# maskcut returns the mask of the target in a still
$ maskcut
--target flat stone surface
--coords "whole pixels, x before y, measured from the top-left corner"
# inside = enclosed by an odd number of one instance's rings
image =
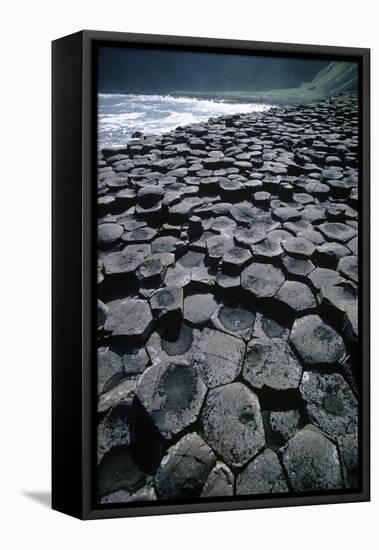
[[[230,271],[239,271],[245,267],[251,260],[252,256],[250,251],[245,248],[235,247],[226,251],[222,258],[223,262],[223,268]]]
[[[176,319],[182,317],[183,313],[183,289],[178,287],[168,286],[167,287],[159,289],[154,293],[150,299],[150,306],[154,317],[161,319],[168,316],[175,317]]]
[[[105,392],[122,380],[125,376],[121,357],[116,353],[107,348],[101,348],[98,350],[97,361],[97,379],[98,393],[99,395]]]
[[[271,411],[264,411],[264,420],[267,442],[270,447],[276,449],[283,446],[290,438],[302,428],[303,424],[299,410],[273,410]]]
[[[126,299],[111,311],[104,326],[105,330],[111,332],[112,336],[133,338],[142,342],[146,340],[151,330],[153,319],[149,305],[142,300],[132,299]]]
[[[325,237],[327,239],[331,241],[335,241],[343,243],[347,242],[356,236],[356,231],[351,226],[341,223],[335,222],[337,223],[326,222],[326,223],[319,225],[318,228]]]
[[[302,278],[306,278],[316,267],[311,260],[295,258],[291,256],[284,255],[282,258],[282,262],[285,269],[290,275]]]
[[[286,471],[291,487],[292,491],[328,490],[339,489],[343,487],[337,449],[335,445],[318,430],[311,426],[307,426],[291,438],[287,444],[280,450],[282,457],[283,465]]]
[[[165,438],[170,439],[195,421],[202,405],[206,392],[206,387],[196,370],[190,366],[174,362],[150,367],[146,369],[137,386],[136,393],[139,400],[145,408],[153,422]]]
[[[290,335],[290,340],[303,362],[307,365],[329,365],[341,362],[345,354],[345,347],[341,336],[331,327],[322,321],[320,317],[316,315],[309,315],[295,320]]]
[[[271,449],[267,449],[259,455],[238,475],[236,485],[236,494],[241,495],[266,494],[288,492],[288,487],[280,464],[277,455]]]
[[[294,312],[303,312],[316,307],[317,305],[314,295],[308,285],[295,281],[289,281],[287,280],[278,291],[276,295],[276,299],[290,308]]]
[[[314,253],[316,249],[313,243],[303,238],[299,237],[293,237],[287,239],[282,242],[282,246],[285,251],[290,255],[298,258],[307,259],[311,257]]]
[[[98,462],[101,462],[105,454],[112,450],[114,448],[125,446],[130,446],[132,437],[132,411],[130,405],[122,403],[111,409],[101,420],[98,426],[97,437],[97,448]]]
[[[250,341],[247,348],[243,369],[243,378],[252,386],[259,389],[266,387],[276,390],[283,390],[294,389],[298,387],[302,374],[302,368],[296,357],[287,343],[281,339],[257,338]]]
[[[221,304],[212,317],[212,324],[218,329],[243,339],[250,339],[251,333],[254,325],[255,317],[255,313],[238,305],[229,304],[231,305]]]
[[[218,306],[212,294],[195,294],[186,297],[184,300],[184,319],[190,323],[195,325],[202,326],[209,323],[213,314]]]
[[[205,439],[209,444],[223,459],[229,466],[241,467],[265,446],[265,437],[259,402],[257,396],[243,384],[237,382],[210,390],[203,409],[201,417]]]
[[[253,263],[242,271],[241,278],[241,284],[244,289],[250,292],[258,298],[266,298],[274,296],[285,281],[285,278],[282,270],[270,264],[257,263]]]
[[[204,485],[202,492],[200,496],[204,498],[217,497],[232,496],[234,492],[234,476],[230,469],[226,465],[222,463],[218,462],[212,470],[209,475]]]
[[[199,496],[207,480],[209,475],[215,464],[215,456],[211,449],[202,439],[197,433],[190,433],[178,441],[174,446],[170,447],[167,453],[162,460],[155,477],[157,493],[161,499],[177,499],[194,498]]]
[[[358,283],[358,268],[359,270],[358,260],[357,256],[347,256],[339,260],[337,268],[340,273],[346,278]]]
[[[97,236],[98,246],[101,248],[105,248],[111,246],[122,236],[124,232],[124,228],[120,225],[115,223],[106,223],[98,226],[97,231]]]
[[[200,374],[203,380],[210,389],[224,384],[232,383],[241,371],[245,350],[245,343],[239,339],[224,333],[211,329],[205,328],[196,344],[194,352],[194,366]]]
[[[358,407],[356,399],[348,385],[340,374],[323,374],[316,372],[304,372],[299,389],[303,398],[306,403],[306,411],[311,422],[317,425],[320,429],[334,437],[338,437],[343,436],[349,433],[356,433],[358,424]]]
[[[315,289],[320,289],[324,287],[332,286],[337,285],[343,282],[343,278],[341,277],[339,273],[331,269],[318,267],[310,273],[308,277]]]

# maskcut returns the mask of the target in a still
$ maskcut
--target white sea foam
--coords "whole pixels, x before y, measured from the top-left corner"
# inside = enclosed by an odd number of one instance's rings
[[[211,117],[223,116],[233,114],[268,110],[270,105],[251,103],[229,103],[224,101],[183,97],[174,97],[169,95],[125,94],[98,94],[98,128],[99,132],[98,139],[99,147],[110,146],[121,146],[130,140],[133,133],[139,131],[145,134],[161,134],[169,131],[179,126],[204,122]]]

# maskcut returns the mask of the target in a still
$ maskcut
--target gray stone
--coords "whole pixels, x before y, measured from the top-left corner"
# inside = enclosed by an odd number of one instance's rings
[[[334,444],[328,439],[318,430],[312,426],[308,425],[292,437],[289,441],[280,451],[281,452],[283,465],[286,470],[290,484],[290,488],[295,491],[330,490],[342,488],[342,482],[341,473],[337,450]]]
[[[251,247],[252,253],[253,251],[254,258],[269,259],[279,258],[283,253],[283,249],[278,239],[274,239],[269,236],[257,244],[253,244]]]
[[[234,381],[241,371],[245,350],[245,344],[239,339],[215,330],[205,328],[201,333],[200,337],[196,343],[194,351],[193,365],[199,372],[201,377],[208,387],[213,388],[223,384],[227,384]]]
[[[101,420],[98,426],[97,435],[97,451],[98,463],[100,463],[106,453],[116,447],[129,446],[131,442],[132,420],[131,422],[132,414],[133,413],[129,404],[121,403],[116,406],[107,412],[105,416]]]
[[[138,502],[155,501],[157,500],[157,496],[153,487],[150,486],[146,486],[133,493],[123,490],[116,491],[100,499],[102,504],[118,504],[132,502]]]
[[[282,446],[297,432],[301,429],[303,425],[300,413],[298,410],[283,410],[279,411],[274,410],[270,411],[263,411],[266,432],[266,436],[269,446],[275,449],[277,449]]]
[[[281,221],[281,222],[296,221],[301,219],[301,216],[297,209],[285,206],[282,207],[277,208],[273,211],[273,215]]]
[[[289,255],[303,259],[307,259],[311,257],[314,253],[316,249],[313,243],[303,238],[299,237],[293,237],[283,241],[282,245],[284,249]]]
[[[169,448],[168,452],[163,458],[156,474],[155,483],[158,494],[161,499],[174,499],[195,498],[199,496],[210,473],[215,464],[215,457],[209,446],[203,441],[199,435],[195,433],[187,434],[173,446]]]
[[[205,439],[209,444],[226,463],[233,467],[241,467],[265,446],[265,437],[259,402],[257,396],[243,384],[236,382],[210,390],[203,409],[201,417]]]
[[[178,319],[182,317],[183,313],[183,292],[182,288],[167,286],[167,287],[159,289],[154,293],[150,299],[150,306],[154,317],[160,320],[168,317]]]
[[[306,403],[306,411],[311,422],[317,425],[320,429],[334,437],[339,437],[347,434],[356,432],[358,423],[358,414],[357,401],[348,385],[340,374],[323,374],[316,372],[304,372],[299,389],[303,398]]]
[[[105,223],[98,226],[97,231],[97,236],[98,246],[101,248],[108,248],[112,246],[116,242],[120,239],[124,232],[124,228],[120,225],[115,223]]]
[[[258,298],[264,298],[273,297],[277,292],[284,282],[285,278],[283,272],[278,268],[270,264],[254,263],[244,269],[241,275],[241,284],[244,289],[250,292]]]
[[[219,461],[209,474],[200,496],[203,498],[216,497],[232,496],[234,492],[234,475],[226,465],[220,462]]]
[[[356,236],[356,232],[355,229],[348,225],[341,223],[335,222],[337,223],[326,222],[326,223],[319,225],[318,228],[325,237],[327,239],[331,241],[335,241],[343,243],[347,242]]]
[[[217,303],[212,294],[196,294],[185,297],[184,301],[184,319],[190,323],[199,326],[207,325],[210,322],[211,318],[217,307]]]
[[[290,335],[291,342],[306,365],[329,365],[341,362],[345,354],[345,347],[342,339],[336,331],[328,325],[317,315],[309,315],[295,320]]]
[[[359,457],[358,434],[348,434],[338,439],[338,444],[340,452],[342,468],[346,487],[350,489],[357,489],[359,486]]]
[[[147,243],[152,241],[157,235],[157,230],[149,227],[141,227],[124,234],[122,239],[128,243]]]
[[[346,278],[358,283],[359,268],[357,256],[347,256],[340,259],[337,267],[338,271]]]
[[[294,389],[298,387],[302,374],[302,368],[294,354],[289,346],[284,340],[275,338],[257,338],[250,341],[248,345],[242,373],[245,380],[254,387],[260,389],[267,387],[276,390],[285,390]]]
[[[240,306],[227,305],[221,304],[212,316],[212,322],[216,329],[221,330],[227,333],[247,340],[250,339],[251,333],[254,325],[255,317],[255,313]]]
[[[138,377],[134,376],[130,377],[124,379],[105,393],[100,396],[98,400],[98,406],[97,408],[99,413],[103,413],[118,405],[120,403],[127,403],[131,405],[135,396],[136,385],[138,381]]]
[[[245,248],[235,247],[226,251],[222,259],[222,263],[223,269],[230,271],[239,271],[245,267],[250,261],[252,257],[251,253]]]
[[[99,395],[107,391],[123,379],[125,375],[121,358],[118,354],[112,351],[108,348],[99,348],[97,356],[97,381],[98,393]]]
[[[324,287],[327,287],[337,285],[343,282],[343,278],[335,271],[331,269],[323,268],[318,267],[310,273],[308,277],[312,284],[315,289],[319,290]]]
[[[289,307],[292,311],[297,313],[306,311],[316,307],[317,303],[313,294],[308,285],[295,281],[286,281],[279,290],[275,296],[278,301]]]
[[[260,454],[252,461],[248,465],[237,477],[236,488],[236,495],[242,495],[265,494],[288,492],[288,487],[280,464],[277,455],[271,449],[267,449]]]
[[[106,321],[104,329],[112,333],[112,336],[129,338],[144,342],[151,332],[153,319],[149,305],[144,300],[130,299],[126,299],[112,309]]]
[[[163,436],[168,439],[173,437],[195,421],[200,410],[206,393],[206,387],[195,369],[188,365],[174,362],[151,366],[145,370],[137,386],[136,393],[138,398]]]
[[[308,259],[300,259],[289,256],[284,255],[282,258],[282,262],[285,269],[289,275],[298,277],[305,278],[315,269],[315,265]]]
[[[175,263],[174,254],[168,253],[157,253],[149,256],[140,264],[136,271],[136,275],[139,281],[144,284],[159,284],[163,279],[165,275],[167,268]]]

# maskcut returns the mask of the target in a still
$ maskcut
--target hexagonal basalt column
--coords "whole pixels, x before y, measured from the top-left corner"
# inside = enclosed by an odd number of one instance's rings
[[[205,439],[216,452],[231,466],[240,467],[261,450],[265,444],[264,428],[260,410],[260,406],[257,396],[243,384],[237,382],[214,389],[210,391],[201,416]]]
[[[170,439],[195,421],[199,413],[207,390],[206,386],[195,369],[188,365],[176,362],[151,366],[143,373],[136,390],[136,395],[149,414],[153,422],[165,438]]]

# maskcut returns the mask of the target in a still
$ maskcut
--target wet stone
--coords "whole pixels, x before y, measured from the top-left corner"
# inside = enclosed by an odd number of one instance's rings
[[[337,449],[335,445],[318,430],[312,426],[307,426],[291,438],[287,444],[280,450],[282,457],[283,465],[286,470],[287,474],[292,490],[297,491],[322,490],[330,490],[342,488],[342,481]]]
[[[287,343],[283,339],[253,338],[248,344],[242,373],[245,380],[254,387],[260,389],[267,387],[276,390],[285,390],[294,389],[298,387],[302,374],[302,368],[296,357]]]
[[[244,308],[238,305],[231,305],[221,304],[215,312],[212,318],[212,322],[215,328],[222,331],[247,340],[250,339],[251,333],[254,325],[255,317],[255,313]]]
[[[214,450],[230,467],[241,467],[265,446],[265,437],[259,402],[257,396],[243,384],[236,382],[210,390],[203,409],[201,417],[205,439]]]
[[[264,494],[288,492],[288,488],[280,463],[276,454],[271,449],[267,449],[259,455],[238,475],[236,485],[236,494],[241,495]]]
[[[345,354],[345,347],[342,339],[336,331],[328,325],[317,315],[309,315],[295,320],[290,335],[290,341],[306,365],[329,365],[341,362]]]
[[[306,403],[306,410],[310,421],[326,433],[334,437],[340,437],[348,433],[356,433],[358,424],[358,408],[356,399],[348,385],[340,374],[323,374],[316,372],[304,372],[304,374],[299,388],[303,399]]]
[[[220,462],[219,461],[211,471],[204,485],[202,492],[200,496],[204,498],[217,497],[232,496],[234,492],[234,475],[226,465]]]
[[[151,366],[145,370],[137,386],[136,393],[139,400],[149,414],[152,421],[166,439],[170,439],[195,421],[200,410],[206,393],[206,387],[195,369],[188,365],[175,362]]]
[[[185,297],[184,301],[184,319],[191,324],[198,326],[202,326],[207,324],[210,322],[211,318],[217,307],[217,303],[212,294],[196,294]]]
[[[169,448],[167,453],[163,458],[157,472],[155,479],[155,483],[158,494],[161,499],[182,499],[195,498],[199,496],[207,480],[209,475],[215,464],[215,456],[211,449],[202,439],[197,433],[190,433],[182,438],[173,446]]]
[[[317,306],[316,300],[309,286],[303,283],[296,281],[286,281],[279,290],[275,296],[277,300],[287,306],[295,313],[304,312]]]
[[[152,326],[153,319],[149,305],[145,301],[136,299],[128,299],[123,301],[111,310],[104,327],[106,331],[111,332],[113,337],[122,337],[136,340],[140,342],[144,342],[150,334]]]
[[[200,374],[202,379],[206,383],[208,387],[212,388],[233,382],[241,371],[245,350],[245,345],[243,341],[230,335],[211,329],[205,328],[202,332],[195,346],[193,360],[193,364]]]
[[[270,264],[257,263],[253,263],[242,271],[241,278],[241,284],[243,288],[251,293],[258,298],[264,298],[273,297],[277,292],[284,282],[285,278],[282,270]]]

